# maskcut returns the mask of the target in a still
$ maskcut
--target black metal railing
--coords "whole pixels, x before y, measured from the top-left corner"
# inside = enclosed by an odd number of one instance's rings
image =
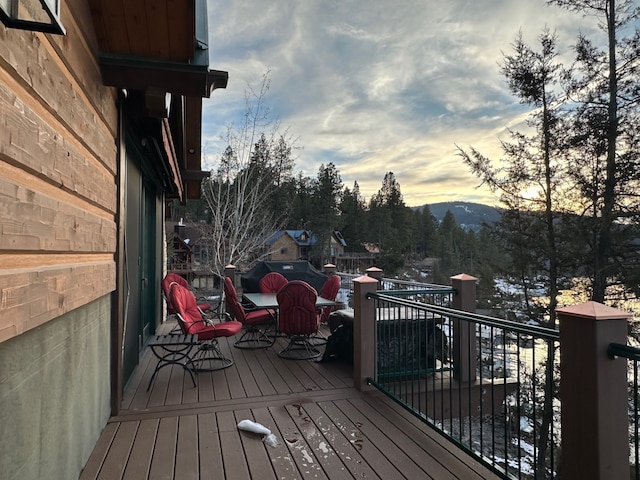
[[[557,479],[560,430],[560,402],[557,396],[560,375],[555,368],[559,357],[559,331],[450,309],[450,300],[428,301],[429,295],[446,295],[439,287],[434,293],[420,293],[420,301],[403,297],[411,294],[383,291],[367,295],[375,301],[377,358],[376,376],[368,381],[506,479]]]
[[[349,308],[353,308],[353,299],[354,291],[353,280],[363,275],[359,274],[354,274],[342,272],[337,272],[341,279],[341,284],[338,296],[338,301],[344,304],[344,306]]]
[[[627,359],[628,363],[627,370],[627,376],[629,388],[628,411],[629,427],[630,465],[631,474],[630,478],[640,480],[640,410],[639,373],[640,349],[638,348],[622,344],[612,343],[606,352],[613,358],[622,358]]]
[[[450,306],[452,295],[456,291],[449,286],[388,278],[382,278],[380,282],[380,288],[392,295],[396,295],[420,302],[443,306]],[[353,274],[341,272],[336,272],[341,278],[341,288],[339,298],[340,301],[345,303],[349,307],[353,307],[353,292],[354,294],[353,280],[363,275],[359,274]]]

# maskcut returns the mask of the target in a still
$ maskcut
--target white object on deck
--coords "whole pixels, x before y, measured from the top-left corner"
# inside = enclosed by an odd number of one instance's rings
[[[263,435],[263,442],[267,445],[275,448],[278,444],[277,438],[269,429],[258,423],[246,419],[241,421],[237,425],[239,429]]]

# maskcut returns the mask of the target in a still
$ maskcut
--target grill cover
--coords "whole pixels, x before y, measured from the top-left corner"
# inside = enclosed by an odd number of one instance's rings
[[[260,261],[253,268],[241,275],[241,283],[244,293],[259,293],[259,280],[269,272],[277,272],[283,275],[288,280],[302,280],[308,283],[315,288],[317,292],[320,292],[328,276],[314,268],[308,261]]]

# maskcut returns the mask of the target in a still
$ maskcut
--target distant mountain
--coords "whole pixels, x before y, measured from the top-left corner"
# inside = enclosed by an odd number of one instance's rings
[[[499,221],[501,217],[501,213],[500,209],[487,205],[476,203],[459,201],[461,202],[444,202],[428,204],[430,211],[438,221],[442,221],[447,211],[451,211],[459,225],[464,229],[478,231],[483,223],[491,224]],[[422,210],[424,206],[415,208]]]

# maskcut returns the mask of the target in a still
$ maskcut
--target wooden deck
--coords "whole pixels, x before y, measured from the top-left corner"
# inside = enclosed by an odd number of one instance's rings
[[[150,390],[146,390],[157,360],[148,350],[124,395],[121,415],[110,419],[81,475],[81,480],[100,479],[230,479],[400,479],[499,479],[494,474],[380,393],[372,392],[363,393],[354,389],[349,366],[336,362],[323,363],[280,359],[275,353],[284,346],[284,339],[279,339],[274,347],[264,350],[240,350],[232,346],[233,340],[221,339],[222,352],[233,357],[234,365],[221,371],[198,373],[196,388],[180,366],[172,366],[161,369]],[[269,428],[278,438],[278,447],[264,445],[259,435],[238,430],[237,423],[244,419],[253,420]],[[173,325],[166,323],[161,334]]]

